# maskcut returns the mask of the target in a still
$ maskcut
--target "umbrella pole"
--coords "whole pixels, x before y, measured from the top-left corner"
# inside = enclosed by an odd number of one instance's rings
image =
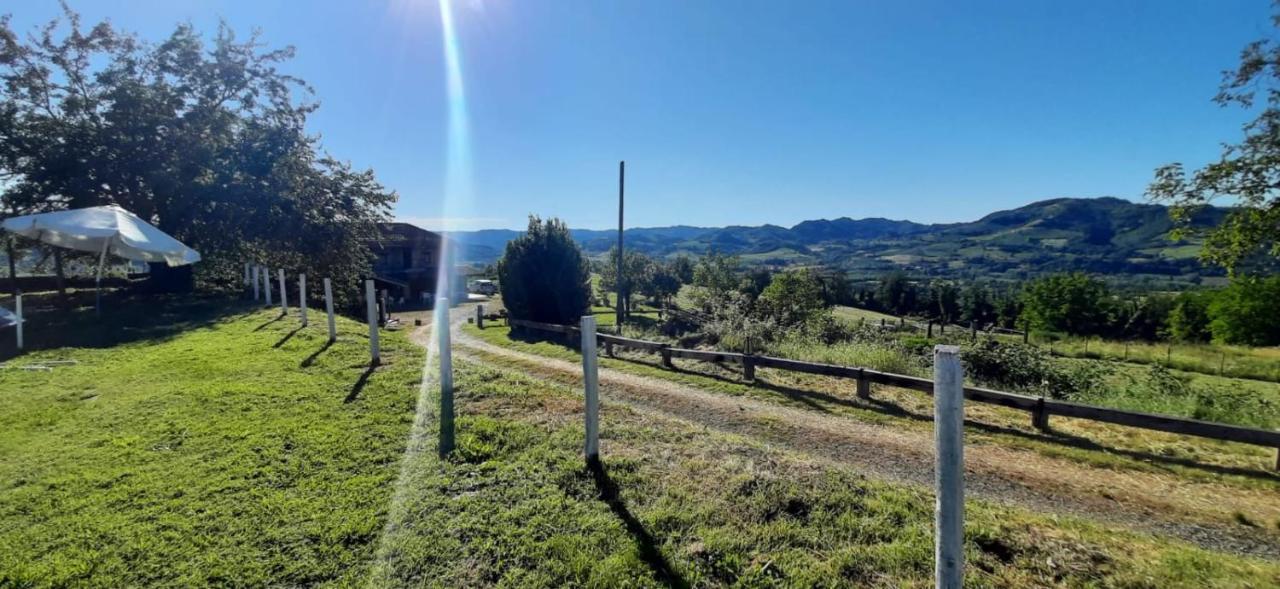
[[[96,314],[100,317],[101,313],[101,283],[102,273],[106,255],[109,248],[110,243],[109,239],[106,239],[100,254],[95,280],[95,289],[96,293],[95,310]]]

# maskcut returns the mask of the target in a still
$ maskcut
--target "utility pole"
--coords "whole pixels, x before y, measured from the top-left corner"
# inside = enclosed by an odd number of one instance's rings
[[[625,161],[619,161],[619,186],[618,233],[617,285],[617,300],[615,306],[616,313],[617,333],[621,336],[624,322],[623,299],[624,241],[623,237],[624,231],[624,196],[625,174]]]

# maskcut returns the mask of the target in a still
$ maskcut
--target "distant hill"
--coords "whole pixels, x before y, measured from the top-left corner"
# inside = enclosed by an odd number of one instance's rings
[[[1141,275],[1186,280],[1221,272],[1200,265],[1198,240],[1171,241],[1168,236],[1173,226],[1165,206],[1105,198],[1056,198],[990,214],[970,223],[924,224],[903,220],[837,218],[805,221],[789,228],[774,225],[710,228],[684,226],[627,229],[626,246],[653,256],[701,255],[710,250],[739,255],[748,263],[775,265],[824,264],[843,268],[855,273],[872,275],[900,268],[923,275],[1020,279],[1044,272],[1078,270],[1104,274]],[[487,263],[499,257],[506,243],[520,233],[509,229],[454,233],[454,237],[466,245],[467,258]],[[574,237],[589,255],[600,256],[617,242],[615,230],[571,230]],[[1193,220],[1199,227],[1219,223],[1227,209],[1207,208]]]

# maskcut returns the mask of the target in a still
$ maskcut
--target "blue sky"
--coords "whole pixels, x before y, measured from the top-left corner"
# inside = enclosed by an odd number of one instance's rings
[[[1211,103],[1223,70],[1233,66],[1244,43],[1272,34],[1266,0],[1074,2],[1039,0],[993,2],[456,0],[453,11],[466,95],[471,204],[444,208],[449,127],[440,14],[435,0],[71,1],[89,22],[109,16],[116,26],[158,40],[182,20],[211,32],[222,17],[241,33],[258,27],[269,44],[297,46],[298,56],[286,70],[311,82],[322,105],[309,124],[333,155],[376,170],[381,180],[401,195],[396,216],[434,227],[447,215],[455,228],[522,227],[527,213],[564,217],[573,227],[602,228],[616,224],[616,167],[619,159],[628,160],[628,226],[794,223],[814,218],[885,216],[927,222],[968,221],[989,212],[1057,196],[1118,196],[1139,201],[1155,167],[1174,160],[1195,166],[1217,157],[1220,142],[1237,140],[1246,114]],[[54,0],[26,0],[4,7],[23,31],[59,13]]]

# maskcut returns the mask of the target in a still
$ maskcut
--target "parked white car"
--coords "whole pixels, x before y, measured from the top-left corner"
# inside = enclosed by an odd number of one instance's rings
[[[492,296],[498,293],[498,289],[496,284],[494,281],[486,279],[479,279],[472,282],[471,288],[471,292],[488,296]]]

